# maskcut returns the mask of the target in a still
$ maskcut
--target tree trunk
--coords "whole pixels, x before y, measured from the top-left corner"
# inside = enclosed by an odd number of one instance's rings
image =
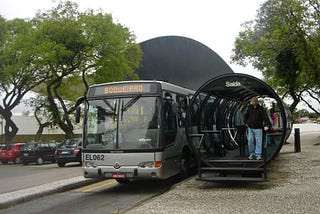
[[[73,130],[69,130],[64,132],[66,133],[65,137],[66,135],[66,139],[70,139],[75,137],[74,136]]]
[[[70,127],[70,124],[67,124],[62,121],[60,121],[57,123],[60,128],[65,132],[65,138],[68,139],[74,138],[73,128],[72,124]]]
[[[62,82],[63,76],[60,76],[59,78],[48,84],[47,85],[47,97],[48,101],[50,104],[50,110],[53,115],[53,120],[55,125],[56,123],[65,133],[65,137],[68,139],[73,138],[74,136],[72,123],[68,115],[68,112],[65,106],[66,106],[63,99],[60,96],[57,90],[59,86],[60,86]],[[56,98],[62,107],[63,112],[60,112],[54,96],[52,95],[55,94]]]
[[[39,125],[39,127],[35,136],[35,140],[34,138],[35,141],[39,141],[42,135],[44,128],[49,126],[50,125],[52,124],[49,122],[48,122],[41,124],[42,123],[38,123]]]
[[[293,104],[292,102],[290,106],[289,105],[289,109],[291,112],[295,112],[294,111],[296,107],[299,103],[301,98],[300,95],[301,97],[302,92],[299,92],[298,95],[294,88],[290,88],[289,90],[289,94],[293,100]]]
[[[1,109],[0,113],[5,121],[4,129],[5,139],[4,137],[5,144],[9,144],[13,143],[13,140],[17,133],[19,129],[18,128],[14,122],[11,118],[12,117],[12,113],[11,112],[4,109]]]

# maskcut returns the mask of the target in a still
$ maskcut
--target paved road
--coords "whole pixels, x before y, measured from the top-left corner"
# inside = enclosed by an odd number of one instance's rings
[[[57,164],[48,164],[38,165],[32,164],[25,166],[21,164],[15,165],[17,164],[9,164],[11,163],[5,165],[0,163],[0,194],[28,188],[61,180],[75,177],[82,176],[82,169],[79,164],[75,164],[71,163],[67,164],[66,167],[58,167]]]
[[[23,203],[14,204],[8,208],[0,209],[0,214],[16,214],[39,213],[54,214],[59,213],[82,214],[92,213],[96,214],[103,213],[117,213],[120,211],[122,213],[130,208],[166,191],[173,185],[180,180],[178,179],[173,178],[163,181],[156,181],[152,180],[146,181],[135,181],[124,184],[118,184],[114,179],[105,180],[89,185],[83,186],[83,187],[40,197],[35,200],[28,201]]]

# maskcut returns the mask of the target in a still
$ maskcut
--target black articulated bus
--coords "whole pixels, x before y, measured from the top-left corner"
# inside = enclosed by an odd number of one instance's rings
[[[83,125],[83,168],[84,176],[88,178],[102,177],[115,179],[119,182],[126,182],[132,179],[164,179],[180,173],[187,176],[192,166],[194,157],[186,139],[185,128],[185,120],[187,108],[194,91],[162,81],[123,81],[94,85],[89,88],[87,96],[82,98],[85,102],[85,107]]]

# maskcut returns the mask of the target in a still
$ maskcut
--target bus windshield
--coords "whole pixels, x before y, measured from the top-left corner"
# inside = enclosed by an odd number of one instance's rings
[[[87,137],[85,139],[84,148],[111,150],[142,149],[152,149],[159,148],[160,118],[160,97],[144,97],[140,95],[136,95],[136,96],[124,98],[100,99],[88,101],[87,119],[86,123],[85,133]]]

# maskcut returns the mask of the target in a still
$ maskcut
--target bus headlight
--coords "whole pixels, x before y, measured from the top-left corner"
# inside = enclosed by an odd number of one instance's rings
[[[85,167],[91,167],[96,168],[97,166],[97,164],[95,162],[91,161],[86,161],[85,163]]]
[[[139,164],[138,166],[142,168],[160,168],[162,166],[162,162],[160,161],[154,161],[156,162],[152,161],[145,161],[147,162],[143,162],[139,163]]]

